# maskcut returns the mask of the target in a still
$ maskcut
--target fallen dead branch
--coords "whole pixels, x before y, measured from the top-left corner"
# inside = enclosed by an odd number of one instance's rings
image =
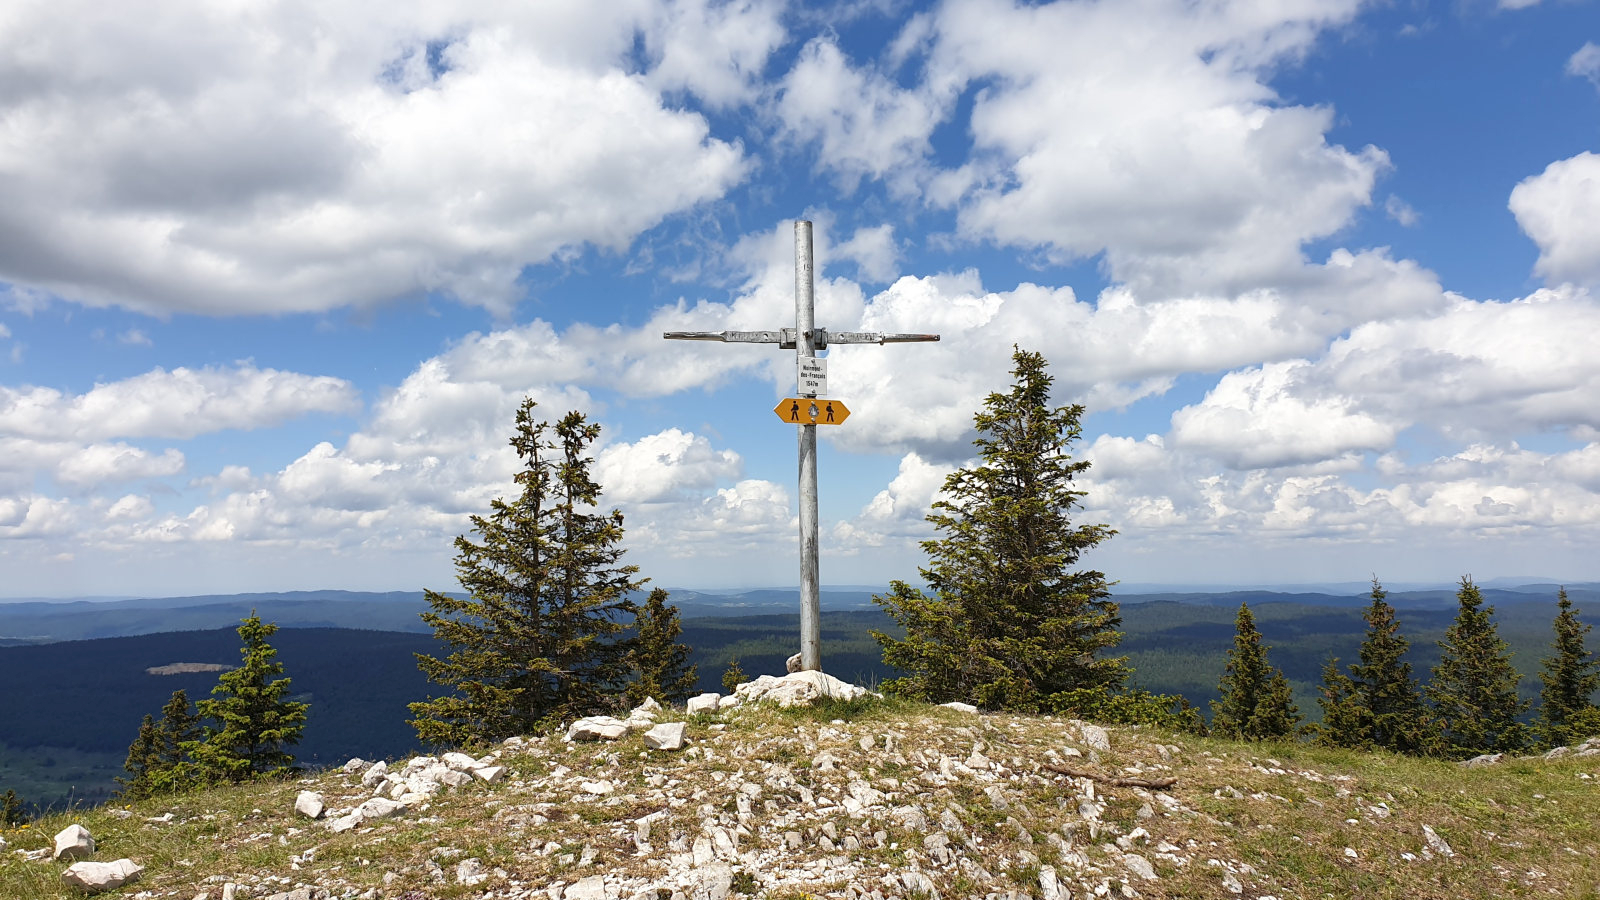
[[[1053,764],[1044,764],[1042,768],[1055,773],[1075,777],[1081,777],[1112,786],[1145,788],[1158,790],[1172,788],[1177,782],[1177,777],[1165,777],[1152,779],[1111,776],[1093,772],[1077,770]]]

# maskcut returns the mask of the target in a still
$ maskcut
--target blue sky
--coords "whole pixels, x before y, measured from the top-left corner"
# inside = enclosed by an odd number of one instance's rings
[[[0,596],[451,587],[451,540],[492,498],[511,492],[511,411],[531,394],[551,416],[579,407],[605,426],[595,470],[627,518],[629,557],[659,584],[714,587],[795,583],[795,435],[768,411],[793,388],[793,355],[770,348],[664,342],[661,331],[792,326],[792,221],[816,222],[818,323],[835,330],[938,331],[941,343],[830,350],[830,389],[854,414],[821,442],[824,583],[914,579],[928,506],[949,470],[970,461],[971,415],[987,392],[1005,387],[1013,343],[1047,355],[1061,402],[1084,402],[1085,518],[1121,532],[1085,561],[1126,582],[1414,581],[1524,574],[1593,580],[1600,505],[1600,15],[1594,3],[1129,2],[661,2],[486,4],[405,3],[275,2],[240,11],[172,0],[134,11],[89,2],[7,3],[0,22]]]

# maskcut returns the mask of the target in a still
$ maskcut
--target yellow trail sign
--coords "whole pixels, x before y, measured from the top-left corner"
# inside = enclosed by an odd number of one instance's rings
[[[841,401],[822,398],[785,398],[772,410],[785,423],[800,425],[840,425],[850,416],[850,411]]]

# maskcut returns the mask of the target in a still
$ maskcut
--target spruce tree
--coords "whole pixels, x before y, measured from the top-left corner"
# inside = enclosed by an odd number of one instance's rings
[[[1121,640],[1119,611],[1101,571],[1073,570],[1080,555],[1116,533],[1104,524],[1072,525],[1069,516],[1085,494],[1073,489],[1073,479],[1090,465],[1072,457],[1069,445],[1079,437],[1083,406],[1050,406],[1051,379],[1042,355],[1016,349],[1010,391],[991,394],[975,417],[979,463],[950,474],[927,519],[941,536],[922,543],[930,564],[921,571],[928,593],[895,580],[889,593],[873,598],[906,633],[902,640],[874,631],[887,664],[906,674],[883,683],[886,691],[915,699],[970,702],[987,709],[1045,710],[1057,699],[1086,690],[1109,694],[1122,686],[1128,673],[1124,657],[1105,657]]]
[[[645,604],[637,610],[634,621],[635,638],[631,662],[635,677],[627,688],[626,701],[630,706],[639,704],[649,697],[668,703],[682,702],[694,694],[697,681],[697,666],[687,663],[692,649],[676,641],[682,632],[678,608],[667,604],[668,592],[660,587],[651,591]]]
[[[147,713],[143,718],[135,738],[129,748],[123,767],[130,777],[116,779],[122,787],[118,795],[129,800],[137,800],[152,795],[152,777],[161,768],[160,736],[158,727],[153,716]]]
[[[1318,728],[1319,742],[1353,748],[1380,748],[1399,753],[1423,753],[1431,744],[1431,722],[1419,685],[1404,657],[1410,644],[1400,632],[1394,608],[1386,602],[1387,593],[1374,577],[1371,594],[1372,602],[1363,615],[1368,628],[1360,650],[1360,663],[1350,665],[1348,679],[1330,681],[1325,670],[1322,704],[1324,709],[1323,723]]]
[[[731,658],[728,665],[720,679],[725,693],[731,695],[735,693],[738,686],[745,683],[748,679],[741,665],[739,658],[736,656]]]
[[[1441,749],[1449,755],[1466,756],[1519,750],[1525,745],[1525,729],[1516,719],[1529,705],[1517,697],[1518,674],[1511,664],[1509,647],[1500,637],[1492,619],[1494,607],[1484,607],[1480,591],[1468,576],[1462,578],[1458,592],[1458,614],[1439,645],[1442,657],[1432,671],[1432,680],[1426,692],[1441,726]]]
[[[1542,742],[1548,747],[1562,746],[1587,737],[1588,733],[1575,733],[1575,728],[1587,731],[1600,723],[1592,697],[1600,687],[1600,665],[1586,649],[1585,639],[1592,626],[1581,623],[1563,586],[1558,593],[1558,613],[1554,621],[1554,655],[1543,660],[1541,704],[1536,727]]]
[[[462,534],[455,540],[457,577],[468,596],[456,597],[428,590],[424,595],[431,609],[421,615],[450,653],[441,657],[417,654],[419,667],[428,678],[451,693],[410,704],[418,737],[427,744],[454,745],[493,741],[538,729],[541,725],[614,707],[622,701],[633,659],[632,642],[619,637],[635,607],[628,595],[642,586],[635,566],[622,564],[623,517],[620,510],[599,511],[600,486],[591,479],[588,449],[601,430],[574,410],[554,425],[534,419],[535,402],[526,398],[517,411],[512,446],[525,467],[514,478],[523,491],[514,500],[495,499],[488,515],[471,517],[475,541]]]
[[[0,795],[0,827],[10,827],[24,824],[29,821],[30,817],[22,801],[16,794],[13,789],[8,789],[4,795]]]
[[[282,676],[284,669],[268,639],[278,630],[275,623],[263,623],[253,610],[237,630],[243,642],[241,666],[221,674],[210,698],[197,702],[199,717],[209,722],[203,737],[181,742],[179,746],[192,762],[199,778],[204,780],[239,782],[289,774],[295,759],[288,749],[300,741],[309,704],[290,700],[290,679]],[[174,710],[180,699],[175,694],[166,710]],[[186,714],[187,697],[182,700]]]
[[[1373,746],[1371,714],[1355,681],[1341,671],[1338,658],[1333,656],[1324,666],[1318,700],[1322,713],[1322,721],[1315,727],[1316,742],[1323,745],[1366,750]]]
[[[1301,720],[1290,687],[1282,672],[1269,664],[1267,652],[1269,647],[1263,644],[1247,604],[1241,604],[1236,620],[1236,635],[1219,688],[1220,700],[1213,702],[1212,734],[1239,739],[1283,739],[1292,737]]]

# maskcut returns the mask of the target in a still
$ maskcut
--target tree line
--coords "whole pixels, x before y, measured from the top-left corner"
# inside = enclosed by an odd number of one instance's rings
[[[1328,661],[1319,690],[1323,722],[1304,726],[1282,672],[1271,665],[1248,605],[1242,605],[1210,722],[1181,695],[1153,694],[1133,686],[1127,658],[1112,655],[1122,638],[1120,612],[1104,572],[1077,568],[1081,555],[1117,533],[1106,525],[1072,523],[1085,495],[1073,481],[1091,465],[1070,452],[1081,431],[1082,405],[1052,406],[1047,363],[1039,353],[1015,349],[1010,390],[990,394],[975,417],[977,462],[952,472],[927,518],[937,535],[921,544],[929,563],[919,570],[926,589],[898,580],[874,600],[903,630],[902,637],[872,631],[886,664],[903,674],[882,684],[885,693],[914,700],[971,702],[983,709],[1063,714],[1115,723],[1140,723],[1243,739],[1280,740],[1305,737],[1336,746],[1455,757],[1559,744],[1600,730],[1600,713],[1591,700],[1600,683],[1600,666],[1584,647],[1587,632],[1562,589],[1552,658],[1545,660],[1539,716],[1529,731],[1507,648],[1470,577],[1460,581],[1458,615],[1440,643],[1441,659],[1423,688],[1402,658],[1409,646],[1375,578],[1359,663]],[[442,692],[410,704],[418,740],[433,746],[480,745],[653,699],[685,700],[697,682],[676,609],[659,587],[637,602],[647,582],[623,557],[623,514],[602,508],[589,452],[601,429],[574,410],[553,423],[536,418],[533,399],[518,406],[511,445],[521,463],[516,497],[496,499],[455,542],[457,576],[465,597],[427,590],[425,619],[444,649],[438,656],[417,653],[418,667]],[[211,698],[194,705],[178,690],[157,719],[147,715],[128,753],[123,796],[134,798],[217,783],[275,777],[291,772],[308,705],[288,700],[288,682],[268,640],[277,628],[252,614],[240,627],[243,665],[220,676]],[[729,691],[745,677],[736,659],[723,679]],[[17,799],[8,793],[4,815],[16,816]]]

